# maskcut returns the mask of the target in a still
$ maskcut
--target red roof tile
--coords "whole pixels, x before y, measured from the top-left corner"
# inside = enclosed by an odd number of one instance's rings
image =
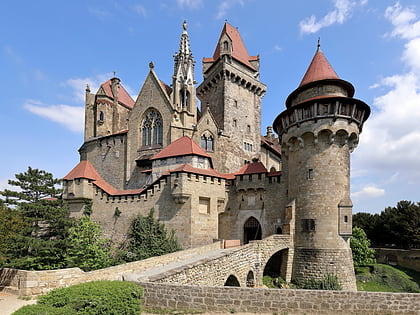
[[[256,70],[254,66],[249,62],[259,60],[259,56],[250,56],[242,39],[238,30],[234,27],[228,23],[225,23],[223,28],[218,42],[212,58],[204,58],[202,62],[214,62],[220,58],[220,40],[225,34],[229,37],[232,42],[232,57],[251,68],[251,69]]]
[[[328,79],[340,79],[320,49],[318,49],[315,54],[299,86],[300,87],[309,83],[316,81]]]
[[[140,193],[143,189],[123,190],[118,190],[108,183],[101,177],[92,164],[88,161],[80,161],[62,180],[69,180],[80,179],[80,178],[92,180],[95,185],[110,195],[123,195],[136,194]]]
[[[241,168],[235,175],[258,174],[256,173],[267,173],[267,169],[265,167],[262,162],[254,162],[252,163],[244,164]]]
[[[118,85],[120,86],[118,92],[118,102],[124,105],[129,108],[133,108],[134,104],[134,101],[125,89],[121,83]],[[107,96],[112,99],[113,99],[113,95],[111,87],[111,78],[107,81],[100,85],[105,90],[106,96]]]
[[[197,155],[206,157],[211,158],[208,154],[190,138],[187,136],[178,139],[170,144],[161,151],[152,157],[151,160],[153,160],[165,158],[178,156],[193,155]]]

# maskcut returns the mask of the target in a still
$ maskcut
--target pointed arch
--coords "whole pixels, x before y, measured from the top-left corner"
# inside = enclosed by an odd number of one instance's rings
[[[231,274],[227,279],[225,282],[224,286],[231,286],[240,287],[240,284],[236,276],[235,276]]]
[[[246,244],[250,242],[248,241],[255,240],[261,240],[262,238],[262,230],[261,225],[259,222],[255,217],[251,216],[247,220],[244,225],[244,244]]]
[[[142,146],[146,146],[156,144],[163,145],[163,122],[161,114],[155,109],[153,108],[146,111],[143,117],[141,125],[141,137],[142,141],[141,142]]]

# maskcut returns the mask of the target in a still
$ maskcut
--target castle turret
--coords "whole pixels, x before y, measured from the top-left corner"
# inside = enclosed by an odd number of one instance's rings
[[[315,55],[298,88],[290,94],[286,101],[286,109],[275,120],[273,125],[280,138],[283,156],[283,175],[287,182],[287,200],[295,202],[295,208],[294,261],[292,279],[299,281],[314,279],[321,279],[330,274],[336,275],[345,290],[356,290],[351,250],[348,243],[352,228],[352,204],[350,198],[350,154],[357,145],[362,126],[370,114],[370,107],[363,102],[354,98],[354,88],[352,84],[339,78],[318,46]]]
[[[189,36],[187,30],[187,24],[184,20],[183,25],[183,30],[180,41],[179,50],[174,56],[174,73],[172,77],[172,90],[171,99],[175,111],[179,113],[181,120],[185,127],[191,129],[193,124],[196,124],[196,116],[197,112],[196,103],[195,85],[194,74],[194,59],[190,47]]]
[[[203,72],[204,80],[197,89],[197,95],[201,101],[202,111],[208,106],[219,128],[218,137],[215,141],[213,157],[216,162],[215,168],[219,171],[228,173],[238,171],[244,163],[248,163],[254,158],[260,158],[261,100],[266,90],[265,85],[259,81],[259,67],[260,61],[259,56],[250,56],[246,48],[238,30],[229,24],[225,23],[212,57],[203,59]]]

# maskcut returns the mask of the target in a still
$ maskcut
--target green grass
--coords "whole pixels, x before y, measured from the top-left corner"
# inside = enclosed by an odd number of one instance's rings
[[[415,271],[403,268],[380,264],[376,264],[365,267],[355,267],[356,274],[357,286],[358,291],[392,292],[401,292],[420,293],[420,273]]]

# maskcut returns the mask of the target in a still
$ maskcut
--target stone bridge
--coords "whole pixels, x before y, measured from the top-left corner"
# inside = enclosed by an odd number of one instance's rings
[[[212,286],[246,286],[250,287],[262,285],[262,279],[263,275],[268,274],[275,276],[281,276],[289,282],[291,277],[292,251],[290,248],[290,235],[272,235],[262,240],[252,241],[248,244],[234,248],[217,250],[198,255],[183,261],[171,263],[163,267],[153,268],[137,273],[125,275],[124,279],[128,280],[144,282],[156,282],[189,285]]]

